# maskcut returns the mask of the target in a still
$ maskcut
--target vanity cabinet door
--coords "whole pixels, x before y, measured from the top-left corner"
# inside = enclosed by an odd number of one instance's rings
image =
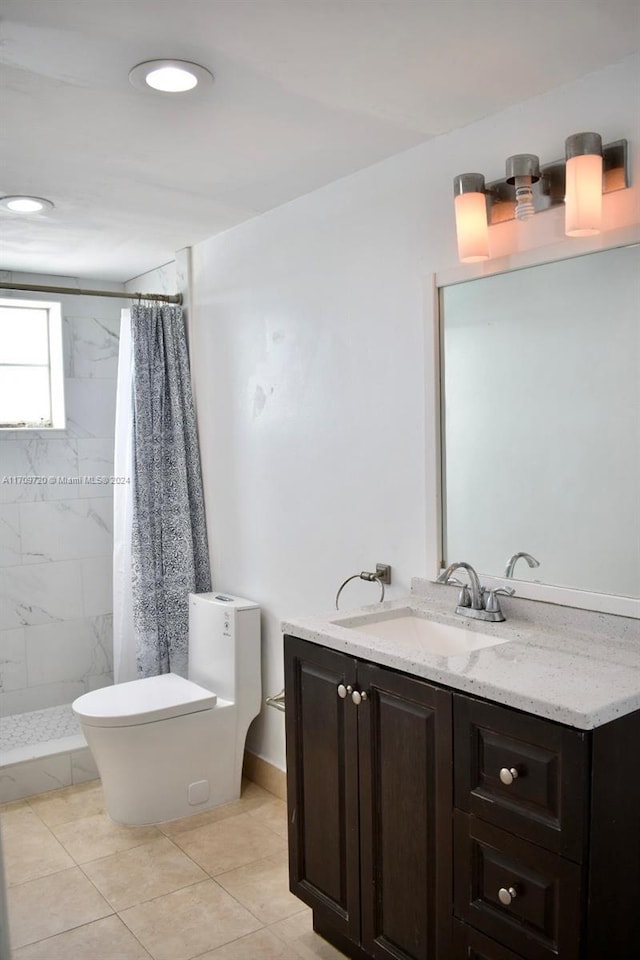
[[[307,904],[339,934],[357,943],[360,935],[358,804],[357,710],[349,695],[340,697],[339,686],[356,686],[356,665],[353,659],[325,648],[285,636],[285,669],[288,815],[289,823],[289,867],[291,891]]]
[[[359,745],[362,948],[375,960],[440,960],[450,956],[450,936],[452,887],[451,872],[451,694],[428,683],[375,666],[358,663],[357,687],[367,695],[357,708]]]

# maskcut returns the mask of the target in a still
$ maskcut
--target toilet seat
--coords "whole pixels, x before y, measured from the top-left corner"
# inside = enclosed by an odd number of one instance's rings
[[[170,673],[128,682],[102,688],[83,694],[72,703],[73,710],[86,725],[103,727],[134,726],[211,709],[216,705],[217,695],[203,687],[176,674]]]

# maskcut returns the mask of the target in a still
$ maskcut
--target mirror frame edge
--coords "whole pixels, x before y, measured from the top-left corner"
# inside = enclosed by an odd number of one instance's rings
[[[439,292],[437,284],[437,274],[433,273],[423,283],[424,325],[425,447],[424,451],[426,506],[426,568],[428,578],[435,580],[442,567],[443,546],[442,541],[442,449],[441,445],[442,435],[440,420],[440,367]]]
[[[443,514],[444,496],[442,480],[442,416],[441,391],[442,381],[440,339],[441,333],[440,288],[458,283],[596,252],[640,243],[640,224],[634,224],[595,236],[570,241],[566,240],[476,264],[463,265],[432,273],[425,283],[425,372],[432,377],[425,376],[426,490],[427,500],[426,533],[427,578],[434,581],[443,568]],[[493,576],[479,572],[487,586],[513,585],[516,589],[516,597],[520,598],[640,619],[640,599],[597,593],[549,584]],[[435,460],[430,464],[429,451],[435,454]]]

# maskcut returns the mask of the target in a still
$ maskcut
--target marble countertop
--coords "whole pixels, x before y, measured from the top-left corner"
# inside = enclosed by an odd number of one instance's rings
[[[592,729],[640,708],[640,621],[630,618],[598,613],[524,600],[501,598],[506,621],[499,623],[477,622],[454,614],[457,590],[414,579],[410,596],[360,608],[282,622],[283,632],[377,664],[383,665],[580,729]],[[374,612],[392,618],[397,611],[408,609],[425,618],[487,634],[509,638],[509,642],[447,657],[427,652],[420,643],[403,641],[401,645],[366,632],[366,619]]]

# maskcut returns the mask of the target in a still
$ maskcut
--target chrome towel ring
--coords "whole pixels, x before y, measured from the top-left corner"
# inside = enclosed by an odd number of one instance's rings
[[[342,591],[347,584],[355,579],[360,579],[371,582],[378,582],[381,588],[381,593],[379,602],[383,602],[385,595],[385,583],[390,583],[390,574],[391,568],[387,565],[378,564],[376,568],[376,572],[363,571],[349,577],[342,583],[337,592],[335,601],[336,609],[339,610],[339,599]]]

